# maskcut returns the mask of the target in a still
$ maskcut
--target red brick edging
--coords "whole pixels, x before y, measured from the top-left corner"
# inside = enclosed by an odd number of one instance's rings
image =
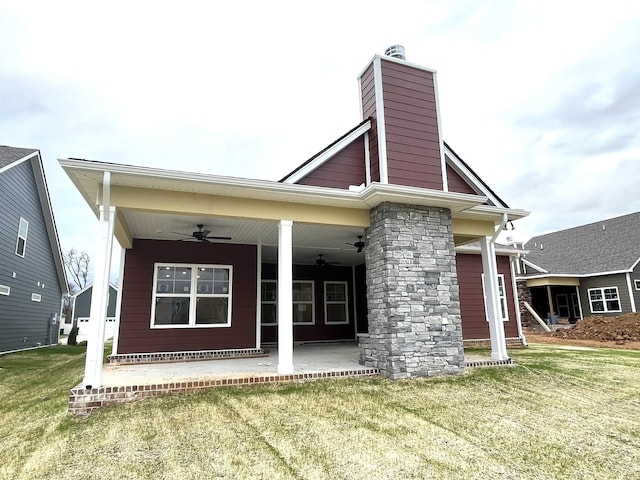
[[[379,374],[378,369],[372,368],[367,369],[293,374],[287,375],[262,375],[235,377],[218,378],[206,380],[196,380],[149,385],[141,385],[114,387],[104,387],[87,389],[79,385],[71,390],[69,399],[68,410],[73,415],[86,417],[92,412],[104,406],[127,403],[143,399],[171,393],[193,392],[213,388],[233,386],[243,386],[272,383],[282,383],[320,379],[325,378],[374,376]]]

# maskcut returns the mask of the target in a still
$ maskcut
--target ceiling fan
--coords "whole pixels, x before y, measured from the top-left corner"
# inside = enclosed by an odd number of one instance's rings
[[[213,236],[208,236],[212,231],[204,229],[204,224],[198,224],[197,227],[199,230],[195,231],[190,235],[178,232],[171,232],[177,234],[186,236],[191,237],[196,240],[201,242],[205,242],[209,243],[210,240],[231,240],[231,237]]]
[[[357,251],[357,253],[361,253],[365,245],[365,242],[361,240],[363,236],[361,235],[357,235],[358,241],[354,243],[347,243],[345,244],[350,245],[356,247]]]
[[[318,259],[315,260],[315,265],[320,267],[324,267],[333,265],[341,263],[342,262],[328,262],[323,258],[323,254],[319,254]]]

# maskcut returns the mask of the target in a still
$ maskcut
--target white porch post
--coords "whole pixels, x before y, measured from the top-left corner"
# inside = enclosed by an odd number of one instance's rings
[[[293,360],[293,325],[292,296],[293,281],[292,268],[292,228],[293,222],[288,220],[281,220],[279,224],[278,263],[278,298],[277,302],[278,306],[277,310],[278,314],[278,374],[292,374],[294,371]]]
[[[495,245],[492,237],[484,237],[480,239],[481,253],[484,279],[486,310],[488,318],[492,350],[491,357],[495,360],[508,360],[508,356],[503,322],[501,316],[498,279],[497,272],[497,265],[495,253]]]
[[[100,208],[99,237],[96,251],[97,255],[94,272],[89,324],[89,337],[87,343],[85,370],[83,381],[84,388],[100,388],[103,359],[105,327],[108,303],[109,283],[115,216],[115,207],[110,207],[110,172],[104,172],[103,179],[103,204]]]

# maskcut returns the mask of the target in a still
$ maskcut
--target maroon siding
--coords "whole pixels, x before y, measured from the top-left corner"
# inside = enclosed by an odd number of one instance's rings
[[[443,188],[441,157],[433,73],[413,67],[382,59],[381,63],[387,157],[389,183],[440,190]]]
[[[362,102],[363,118],[373,117],[373,119],[377,118],[376,109],[376,102],[373,63],[365,71],[360,78],[361,86],[361,98]],[[369,132],[369,147],[370,165],[371,181],[376,182],[380,182],[379,166],[378,143],[378,133],[375,119]]]
[[[314,281],[314,291],[315,325],[294,325],[294,341],[336,340],[355,339],[355,320],[353,290],[353,275],[351,267],[345,267],[333,266],[321,267],[306,265],[293,265],[293,280],[299,280]],[[339,325],[325,325],[324,320],[324,281],[348,281],[348,298],[349,324]],[[267,343],[277,342],[277,326],[262,326],[262,342]],[[277,279],[277,264],[262,264],[262,279]]]
[[[348,189],[350,185],[358,185],[366,183],[366,176],[364,154],[364,145],[363,138],[360,137],[296,183],[300,184],[335,188]]]
[[[126,251],[118,354],[246,348],[254,348],[256,343],[256,273],[257,255],[255,246],[245,245],[145,240],[135,239],[132,249]],[[153,290],[154,262],[166,263],[217,264],[233,266],[232,300],[232,318],[230,327],[150,329]]]
[[[451,192],[477,195],[478,193],[456,172],[451,166],[447,165],[446,168],[447,178],[449,191]]]
[[[482,284],[482,265],[481,254],[457,254],[456,258],[460,297],[463,336],[464,340],[477,339],[490,339],[489,326],[485,316],[484,300]],[[507,299],[509,320],[504,322],[505,334],[508,339],[518,337],[516,313],[513,300],[514,296],[512,285],[509,257],[505,256],[497,256],[498,273],[504,274]]]

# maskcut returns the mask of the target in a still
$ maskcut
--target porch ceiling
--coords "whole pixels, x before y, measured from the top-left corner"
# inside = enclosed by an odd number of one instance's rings
[[[191,235],[197,229],[196,224],[203,224],[204,228],[211,231],[210,236],[232,237],[232,240],[211,240],[211,243],[233,243],[262,245],[263,260],[277,262],[278,222],[204,216],[180,215],[121,210],[119,214],[127,225],[133,238],[195,242]],[[356,227],[333,226],[302,223],[293,223],[293,238],[294,242],[293,259],[296,264],[314,264],[320,253],[327,262],[340,262],[340,265],[355,265],[364,263],[364,253],[357,253],[356,248],[350,245],[358,240],[358,235],[364,235],[364,229]]]

